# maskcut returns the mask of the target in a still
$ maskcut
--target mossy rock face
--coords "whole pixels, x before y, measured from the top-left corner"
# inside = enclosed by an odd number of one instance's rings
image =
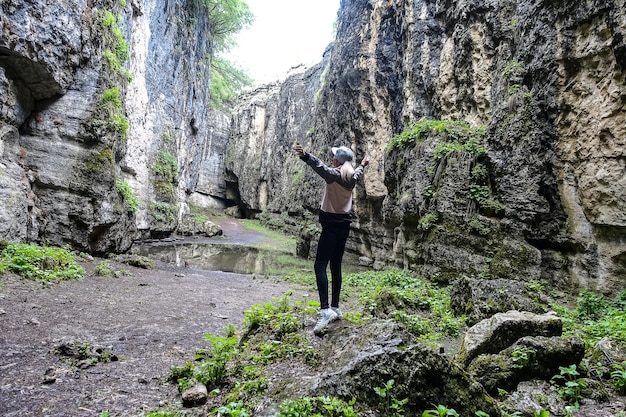
[[[497,395],[498,389],[513,390],[522,381],[529,381],[535,379],[549,380],[555,375],[559,374],[559,367],[565,367],[580,363],[584,355],[585,349],[584,341],[577,337],[524,337],[508,348],[496,354],[489,354],[481,355],[474,359],[468,368],[469,374],[476,378],[490,394]]]
[[[479,410],[486,412],[491,416],[501,416],[500,412],[492,399],[483,388],[458,367],[452,364],[447,357],[422,344],[399,324],[391,321],[373,319],[356,332],[347,327],[342,329],[334,328],[324,349],[332,349],[332,361],[327,364],[327,374],[320,377],[314,389],[315,395],[327,395],[334,396],[347,400],[356,399],[357,403],[376,407],[380,400],[373,388],[384,386],[389,379],[394,379],[393,396],[398,399],[408,399],[405,409],[407,417],[420,416],[423,410],[432,408],[432,404],[444,404],[456,410],[461,415],[472,415]]]
[[[474,279],[463,277],[455,281],[451,291],[451,307],[456,315],[466,315],[468,325],[472,325],[495,314],[512,310],[527,311],[535,313],[544,313],[548,311],[547,305],[548,301],[546,296],[538,292],[530,293],[525,282],[506,279]]]
[[[510,311],[505,313],[499,313],[488,319],[483,320],[470,328],[466,333],[462,344],[454,359],[458,363],[465,367],[469,365],[477,356],[484,354],[496,354],[512,345],[521,338],[527,336],[544,336],[548,337],[561,336],[562,332],[562,320],[552,312],[540,315],[528,312]]]

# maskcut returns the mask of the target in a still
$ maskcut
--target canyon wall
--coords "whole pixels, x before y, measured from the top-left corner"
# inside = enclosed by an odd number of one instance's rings
[[[0,179],[0,239],[66,245],[92,253],[122,252],[137,238],[166,236],[174,232],[189,209],[187,202],[189,196],[197,196],[200,204],[219,204],[224,194],[223,183],[213,173],[221,168],[221,161],[207,166],[203,161],[215,161],[214,155],[223,155],[223,115],[209,110],[209,67],[210,37],[206,11],[196,1],[104,0],[67,2],[6,0],[2,2],[0,20]]]
[[[356,216],[348,248],[377,268],[392,266],[407,268],[444,283],[460,275],[487,278],[510,278],[528,281],[542,280],[551,287],[577,286],[608,292],[624,289],[626,278],[626,42],[626,19],[624,1],[525,1],[343,0],[339,13],[336,39],[326,52],[323,64],[303,75],[293,76],[272,91],[262,89],[243,98],[235,112],[226,161],[228,181],[237,186],[241,211],[299,220],[303,240],[309,238],[308,228],[319,205],[323,183],[288,150],[296,139],[309,151],[329,161],[329,147],[341,144],[351,146],[359,160],[366,155],[371,159],[363,186],[355,190]],[[402,141],[398,134],[426,129],[418,138]]]
[[[355,190],[355,216],[348,249],[374,268],[405,267],[436,281],[447,282],[459,276],[540,280],[553,287],[577,286],[610,292],[623,289],[626,278],[626,42],[625,1],[402,0],[344,0],[339,7],[336,38],[315,67],[295,70],[281,83],[262,86],[244,95],[230,115],[209,109],[210,23],[199,1],[101,0],[68,2],[4,0],[0,17],[0,239],[62,245],[93,253],[124,252],[135,239],[168,236],[180,229],[192,206],[219,207],[235,202],[240,215],[267,218],[300,234],[299,254],[314,251],[317,212],[323,184],[291,151],[296,140],[326,161],[331,145],[351,145],[358,159],[370,157],[363,184]]]

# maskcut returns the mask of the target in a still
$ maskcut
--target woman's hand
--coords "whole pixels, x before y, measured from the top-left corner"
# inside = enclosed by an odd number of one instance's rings
[[[299,157],[304,157],[306,154],[302,146],[299,142],[296,142],[293,148],[296,153]]]
[[[361,163],[362,166],[365,167],[369,164],[369,160],[368,157],[364,157]]]

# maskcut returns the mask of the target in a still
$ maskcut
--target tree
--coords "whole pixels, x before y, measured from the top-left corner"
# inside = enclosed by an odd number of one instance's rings
[[[245,0],[193,0],[196,7],[202,7],[207,10],[211,37],[210,59],[211,67],[211,105],[215,108],[221,108],[233,101],[243,88],[252,84],[252,80],[244,71],[237,68],[231,63],[220,55],[228,51],[236,45],[235,35],[245,28],[250,26],[254,20],[254,16]]]
[[[252,79],[243,71],[234,67],[229,61],[219,56],[214,56],[211,60],[211,68],[210,101],[213,108],[220,109],[231,103],[243,88],[252,84]]]

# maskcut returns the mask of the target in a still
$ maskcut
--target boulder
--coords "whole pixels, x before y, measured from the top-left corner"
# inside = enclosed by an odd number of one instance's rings
[[[455,361],[466,367],[475,358],[480,354],[497,353],[510,346],[524,336],[560,336],[562,332],[562,323],[559,317],[553,312],[538,315],[534,313],[513,310],[503,313],[499,313],[488,319],[485,319],[468,329],[459,350],[455,356]]]
[[[585,351],[584,341],[577,337],[558,337],[528,336],[520,339],[511,346],[496,354],[483,354],[475,358],[468,367],[469,374],[482,384],[485,389],[492,395],[497,395],[499,389],[510,391],[516,388],[519,382],[537,379],[549,380],[555,375],[559,375],[559,367],[566,367],[574,364],[578,365],[583,358]]]
[[[204,384],[198,383],[183,391],[182,396],[182,401],[185,406],[193,406],[200,405],[206,403],[208,396],[208,392],[207,388]]]
[[[407,416],[417,416],[434,404],[444,404],[449,408],[453,408],[461,415],[473,415],[475,411],[481,410],[493,417],[500,414],[491,397],[485,393],[482,387],[445,356],[424,345],[397,323],[385,320],[372,320],[356,332],[353,328],[336,326],[329,334],[324,348],[328,350],[328,360],[325,366],[328,372],[318,377],[313,384],[312,395],[326,395],[335,396],[348,401],[354,398],[359,403],[377,407],[381,400],[373,388],[382,387],[392,378],[394,382],[390,395],[399,400],[408,399],[405,409]]]
[[[450,303],[455,315],[465,315],[470,326],[495,314],[512,310],[525,311],[536,313],[546,313],[548,301],[545,295],[530,288],[528,283],[509,279],[494,279],[490,280],[462,277],[452,286]]]

